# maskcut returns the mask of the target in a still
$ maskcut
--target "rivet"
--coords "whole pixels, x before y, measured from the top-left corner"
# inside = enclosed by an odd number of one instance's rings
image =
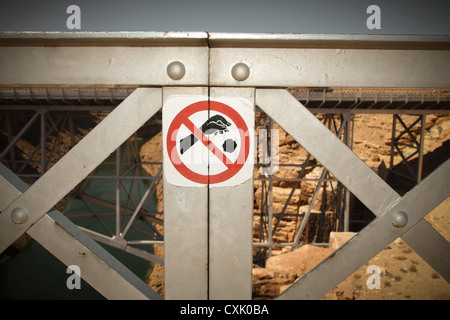
[[[394,213],[392,217],[392,223],[395,227],[400,228],[405,227],[408,221],[408,217],[406,213],[402,211],[398,211]]]
[[[167,73],[171,79],[175,80],[179,80],[183,78],[186,72],[186,68],[185,68],[184,64],[178,61],[172,61],[167,67]]]
[[[238,81],[242,81],[246,80],[249,76],[250,74],[250,70],[248,66],[244,63],[238,63],[234,65],[231,71],[231,73],[234,79]]]
[[[16,224],[22,224],[26,222],[28,219],[29,215],[28,210],[22,207],[17,207],[12,210],[11,216],[11,220]]]

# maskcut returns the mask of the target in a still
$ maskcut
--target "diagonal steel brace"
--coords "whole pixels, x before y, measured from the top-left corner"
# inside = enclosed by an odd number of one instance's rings
[[[155,88],[138,88],[117,107],[72,149],[26,191],[6,207],[0,207],[0,253],[4,250],[41,218],[61,199],[81,181],[162,107],[162,90]],[[19,224],[13,222],[11,218],[12,211],[16,208],[24,208],[28,213],[28,218]]]
[[[256,104],[262,109],[318,160],[363,203],[378,217],[395,203],[401,199],[400,195],[396,192],[330,131],[308,110],[286,90],[276,89],[256,89]],[[449,243],[422,218],[416,227],[412,228],[404,240],[409,246],[419,254],[437,271],[448,281],[450,280],[448,260],[443,263],[442,257],[449,253]],[[427,250],[426,247],[432,247],[436,250]],[[292,115],[287,118],[286,114]]]

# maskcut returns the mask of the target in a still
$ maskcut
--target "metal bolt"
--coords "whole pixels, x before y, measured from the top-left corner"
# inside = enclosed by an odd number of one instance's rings
[[[172,61],[167,67],[167,73],[171,79],[175,80],[179,80],[183,78],[185,74],[186,70],[184,64],[178,61]]]
[[[242,81],[246,80],[249,76],[250,74],[250,70],[248,66],[244,63],[236,63],[238,64],[234,65],[231,71],[231,73],[234,79],[238,81]]]
[[[11,220],[16,224],[22,224],[26,222],[28,219],[29,215],[28,210],[22,207],[17,207],[12,210],[11,216]]]
[[[405,227],[408,221],[408,217],[406,213],[402,211],[398,211],[394,213],[392,217],[392,223],[395,227],[400,228]]]

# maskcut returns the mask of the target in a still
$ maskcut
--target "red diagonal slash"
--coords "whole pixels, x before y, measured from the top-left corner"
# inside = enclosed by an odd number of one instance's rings
[[[232,168],[236,163],[231,161],[206,135],[196,126],[195,125],[190,119],[186,118],[187,119],[183,119],[183,124],[193,133],[195,137],[199,140],[228,168]]]

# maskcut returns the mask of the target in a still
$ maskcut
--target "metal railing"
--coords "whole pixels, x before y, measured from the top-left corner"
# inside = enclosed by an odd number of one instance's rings
[[[376,215],[375,219],[331,256],[283,293],[281,299],[318,299],[399,236],[448,281],[450,277],[449,243],[422,218],[450,195],[447,183],[450,167],[448,160],[407,194],[402,197],[348,148],[348,138],[343,142],[310,112],[344,113],[347,123],[355,111],[424,114],[438,111],[448,115],[449,61],[449,37],[422,37],[311,35],[270,35],[187,33],[139,33],[125,35],[112,33],[40,34],[1,33],[0,38],[0,84],[7,103],[25,98],[16,110],[35,110],[17,135],[6,133],[10,141],[0,155],[14,164],[14,145],[39,118],[41,126],[40,162],[42,175],[29,188],[14,174],[2,164],[0,180],[2,195],[0,199],[0,252],[26,232],[66,264],[77,264],[84,270],[83,277],[107,298],[161,298],[53,207],[101,164],[164,106],[164,100],[174,95],[200,95],[205,99],[221,95],[245,97],[277,123],[316,159],[324,168],[319,183],[329,182],[328,173]],[[183,297],[185,293],[195,299],[236,298],[249,298],[251,294],[251,259],[243,259],[239,265],[216,262],[232,261],[236,254],[247,257],[248,248],[252,248],[251,235],[232,234],[233,228],[247,230],[248,214],[252,214],[251,199],[254,181],[243,183],[237,193],[231,186],[219,190],[204,188],[192,189],[169,186],[163,175],[165,210],[165,230],[172,228],[164,240],[166,277],[171,281],[166,293],[169,298]],[[50,167],[43,141],[60,125],[35,101],[44,101],[49,111],[69,102],[68,109],[91,110],[86,95],[90,95],[96,110],[113,110],[82,139]],[[123,241],[132,223],[118,223],[108,236],[89,233],[95,238],[123,248],[137,243]],[[364,89],[345,102],[345,90],[322,90],[313,104],[315,87],[329,88],[378,88],[372,101],[365,101]],[[274,177],[262,181],[269,191],[264,193],[261,208],[268,208],[261,216],[269,216],[266,238],[273,237],[270,214],[270,186]],[[220,199],[224,195],[230,198],[229,205],[245,220],[233,220],[223,216]],[[134,209],[127,213],[133,220],[141,215],[146,197],[141,197]],[[286,88],[306,87],[306,107],[302,103],[303,97],[295,97]],[[112,95],[115,89],[97,90],[99,86],[132,87],[117,96]],[[229,238],[228,249],[218,254],[215,240]],[[400,93],[391,88],[410,88],[398,104],[394,104],[394,95]],[[175,61],[186,73],[176,75],[167,67]],[[51,86],[62,87],[79,86],[82,90],[62,89],[41,90]],[[185,213],[205,218],[195,225]],[[302,222],[292,244],[297,244],[304,226]],[[158,179],[154,179],[144,194],[150,195]],[[118,171],[114,178],[118,186],[124,178]],[[225,235],[220,219],[230,221]],[[233,274],[233,279],[223,283],[224,274]],[[181,220],[192,225],[181,227],[175,225]],[[77,195],[88,201],[82,187]],[[122,211],[121,203],[115,202],[116,213]],[[439,88],[435,96],[425,88]],[[420,76],[414,77],[407,71],[413,69]],[[381,88],[391,90],[389,99]],[[236,74],[236,66],[246,72]],[[8,105],[2,104],[0,110],[8,110]],[[348,130],[348,123],[337,130]],[[9,115],[1,113],[7,124]],[[61,117],[62,124],[71,117]],[[236,284],[237,291],[227,289]],[[161,243],[154,239],[147,243]],[[183,264],[182,273],[177,264]],[[269,248],[275,243],[268,241]]]

